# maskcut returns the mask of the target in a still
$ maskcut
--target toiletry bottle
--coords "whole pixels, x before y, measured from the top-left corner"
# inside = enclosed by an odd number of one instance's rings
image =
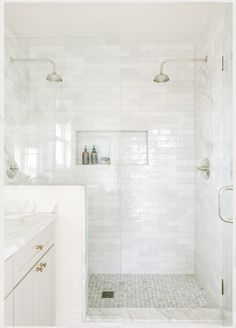
[[[98,164],[97,152],[95,147],[94,144],[92,149],[91,156],[91,164]]]
[[[89,152],[87,151],[87,147],[86,145],[82,154],[82,164],[84,165],[88,165],[89,163]]]

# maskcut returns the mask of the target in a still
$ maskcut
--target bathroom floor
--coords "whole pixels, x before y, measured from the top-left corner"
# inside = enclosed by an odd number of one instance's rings
[[[90,275],[89,286],[89,307],[129,307],[133,308],[137,307],[145,308],[156,307],[154,308],[173,307],[179,308],[184,307],[196,308],[197,307],[212,307],[211,304],[196,278],[192,275],[157,275],[153,274],[143,275],[121,274],[123,275],[97,274]],[[104,295],[109,297],[102,298],[102,293],[104,292],[113,291],[113,295]]]
[[[110,274],[90,274],[88,290],[88,314],[91,319],[126,319],[149,320],[159,320],[164,322],[169,321],[203,322],[220,325],[222,321],[221,311],[213,306],[207,297],[203,289],[194,275],[154,275],[156,274],[140,275],[124,274],[120,275]]]

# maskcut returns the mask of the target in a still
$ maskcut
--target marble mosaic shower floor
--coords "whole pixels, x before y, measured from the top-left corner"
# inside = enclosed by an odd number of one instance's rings
[[[197,280],[193,275],[98,275],[94,274],[90,276],[88,291],[88,309],[87,314],[89,319],[94,320],[129,320],[135,320],[148,322],[173,323],[209,324],[212,326],[222,326],[222,311],[218,308],[214,308],[208,299],[204,291]],[[103,292],[113,292],[113,298],[102,298]],[[110,294],[111,293],[105,293],[106,296]]]
[[[191,275],[129,275],[125,274],[119,275],[94,274],[90,276],[88,292],[88,302],[89,308],[211,308],[213,307],[195,276]],[[105,291],[113,291],[114,295],[113,298],[102,298],[102,293]]]

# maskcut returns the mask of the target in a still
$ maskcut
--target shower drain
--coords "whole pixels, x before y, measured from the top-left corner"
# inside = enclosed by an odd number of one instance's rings
[[[114,296],[114,292],[112,291],[103,291],[102,294],[102,298],[113,298]]]

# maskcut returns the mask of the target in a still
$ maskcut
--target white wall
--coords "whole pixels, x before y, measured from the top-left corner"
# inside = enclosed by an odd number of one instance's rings
[[[225,185],[232,184],[232,132],[231,128],[232,116],[231,92],[232,84],[232,66],[231,49],[232,45],[231,34],[231,11],[219,11],[196,48],[196,56],[209,56],[209,61],[207,65],[203,67],[196,66],[195,104],[196,118],[196,161],[199,166],[205,157],[209,157],[211,168],[211,175],[209,180],[205,180],[198,174],[196,178],[196,217],[195,224],[196,228],[195,267],[196,273],[201,283],[214,303],[219,306],[222,304],[221,287],[221,279],[225,279],[225,292],[229,293],[227,297],[229,302],[232,289],[230,273],[232,270],[230,256],[232,245],[232,225],[223,224],[218,215],[218,202],[217,197],[219,189]],[[225,59],[225,71],[221,70],[221,59],[223,55]],[[233,215],[228,210],[228,214],[224,208],[225,215]]]

